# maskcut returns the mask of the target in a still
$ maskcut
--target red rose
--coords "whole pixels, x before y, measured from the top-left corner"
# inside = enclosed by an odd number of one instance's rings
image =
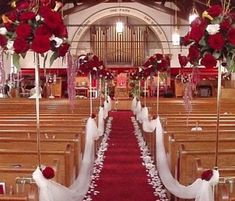
[[[167,68],[169,65],[168,61],[166,59],[162,59],[160,64],[159,62],[157,66],[157,67],[159,71],[161,71],[162,72],[167,70]]]
[[[231,25],[228,19],[224,19],[220,24],[220,30],[225,31],[229,30],[231,26]]]
[[[235,46],[235,28],[231,28],[228,32],[227,37],[229,43]]]
[[[58,27],[56,27],[53,31],[55,36],[63,38],[67,38],[68,36],[68,34],[66,26],[63,24],[59,24]]]
[[[186,66],[188,62],[188,58],[185,56],[181,56],[181,54],[178,54],[178,58],[181,68],[182,68]]]
[[[9,22],[5,23],[4,22],[4,26],[7,30],[8,31],[12,32],[13,30],[14,32],[14,24]]]
[[[198,48],[197,49],[196,45],[191,45],[189,49],[189,51],[188,56],[187,56],[191,64],[192,64],[196,63],[194,62],[198,60],[200,56],[200,52]]]
[[[44,36],[48,36],[46,37],[50,38],[52,34],[48,27],[46,25],[42,25],[38,27],[35,31],[35,35],[40,36],[38,35]]]
[[[217,62],[215,58],[209,53],[208,53],[206,54],[205,54],[201,61],[201,65],[203,65],[207,68],[212,68],[216,66]]]
[[[53,168],[49,167],[45,167],[42,171],[43,176],[47,179],[52,179],[55,175]]]
[[[28,1],[21,1],[17,3],[16,5],[16,9],[19,13],[20,12],[29,8],[30,5]]]
[[[51,0],[40,0],[40,3],[44,6],[50,6],[51,4]]]
[[[34,19],[36,15],[34,12],[24,12],[26,13],[22,13],[19,18],[20,21],[26,21]]]
[[[5,36],[1,35],[0,36],[0,46],[4,48],[7,44],[7,38]]]
[[[25,39],[26,38],[30,36],[32,29],[31,31],[31,26],[29,24],[23,23],[24,24],[20,24],[16,29],[16,33],[18,37],[21,37]]]
[[[49,37],[40,35],[35,35],[35,37],[33,41],[32,42],[32,47],[31,47],[33,51],[35,51],[37,53],[44,53],[48,51],[49,49],[50,51],[50,42]]]
[[[93,119],[97,117],[96,116],[93,112],[91,115],[92,120]]]
[[[188,33],[184,36],[182,42],[181,40],[182,45],[187,46],[193,42],[190,38],[190,32]]]
[[[207,10],[208,14],[212,17],[216,17],[222,14],[223,9],[222,8],[220,5],[214,5],[212,6],[208,9]]]
[[[222,50],[224,46],[225,41],[224,40],[223,36],[219,33],[213,35],[209,35],[208,39],[208,43],[211,48],[217,50]]]
[[[189,38],[197,42],[199,42],[204,35],[207,24],[205,21],[200,19],[201,18],[196,18],[191,24],[191,29],[190,33]]]
[[[39,11],[42,16],[44,19],[45,24],[46,24],[50,29],[55,30],[62,24],[63,24],[63,22],[60,14],[57,12],[52,11],[49,7],[41,7],[40,11]]]
[[[13,48],[14,46],[14,51],[18,54],[27,52],[29,49],[29,45],[25,39],[21,38],[19,38],[19,37],[14,40]]]
[[[61,45],[58,49],[58,56],[62,57],[65,56],[65,55],[67,52],[70,46],[68,43],[65,43]]]
[[[11,11],[11,12],[7,14],[7,16],[9,19],[10,20],[13,22],[16,21],[17,17],[17,15],[16,11]]]
[[[213,170],[210,169],[205,171],[201,174],[201,179],[204,180],[209,181],[213,175]]]
[[[155,56],[158,61],[162,59],[163,59],[163,55],[161,54],[155,54]]]

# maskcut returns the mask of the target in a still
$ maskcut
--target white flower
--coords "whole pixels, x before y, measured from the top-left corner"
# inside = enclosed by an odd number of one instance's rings
[[[35,21],[43,20],[41,21],[45,20],[39,15],[36,15],[35,19],[37,20]]]
[[[52,36],[50,39],[52,41],[53,39],[56,43],[55,47],[58,48],[63,42],[64,41],[60,38]]]
[[[0,34],[2,35],[6,35],[7,31],[8,30],[4,27],[1,27],[0,30]]]
[[[220,28],[220,25],[218,24],[209,24],[206,29],[206,31],[210,34],[208,35],[213,35],[219,32]]]

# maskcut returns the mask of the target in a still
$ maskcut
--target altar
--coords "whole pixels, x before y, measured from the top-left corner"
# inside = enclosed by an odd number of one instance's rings
[[[128,81],[128,78],[127,73],[119,73],[121,74],[117,75],[115,89],[115,98],[118,99],[129,99]]]

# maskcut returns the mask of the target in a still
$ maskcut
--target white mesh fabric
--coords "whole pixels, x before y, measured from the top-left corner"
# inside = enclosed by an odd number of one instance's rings
[[[211,180],[209,181],[202,180],[201,178],[197,179],[194,183],[188,186],[181,185],[172,175],[168,165],[165,149],[163,141],[163,130],[158,116],[157,120],[156,133],[156,144],[157,150],[156,148],[157,156],[157,166],[159,174],[160,177],[164,185],[170,193],[171,193],[177,197],[185,199],[194,199],[197,201],[214,201],[213,194]],[[216,172],[215,177],[216,177],[218,182],[218,175]]]
[[[45,179],[41,172],[39,168],[34,171],[33,176],[34,179],[39,188],[39,200],[42,201],[82,201],[88,190],[91,179],[94,161],[94,140],[98,139],[98,130],[96,124],[95,119],[90,117],[87,122],[86,127],[86,140],[84,154],[81,166],[78,177],[72,185],[68,188],[53,181]]]

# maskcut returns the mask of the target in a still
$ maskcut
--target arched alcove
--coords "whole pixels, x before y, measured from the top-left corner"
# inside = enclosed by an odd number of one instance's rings
[[[101,26],[114,24],[113,22],[117,17],[126,18],[129,20],[128,24],[129,28],[132,25],[136,27],[138,23],[142,27],[147,27],[151,36],[152,41],[156,40],[156,48],[152,47],[152,51],[145,55],[150,56],[154,52],[158,51],[164,54],[171,54],[170,47],[167,41],[168,41],[165,33],[160,25],[150,16],[142,11],[134,8],[126,7],[113,7],[107,8],[100,10],[86,18],[82,23],[83,26],[78,27],[73,36],[71,41],[74,48],[72,52],[75,56],[83,52],[79,51],[82,49],[78,42],[85,38],[93,25],[101,25]],[[83,51],[86,52],[86,50]]]

